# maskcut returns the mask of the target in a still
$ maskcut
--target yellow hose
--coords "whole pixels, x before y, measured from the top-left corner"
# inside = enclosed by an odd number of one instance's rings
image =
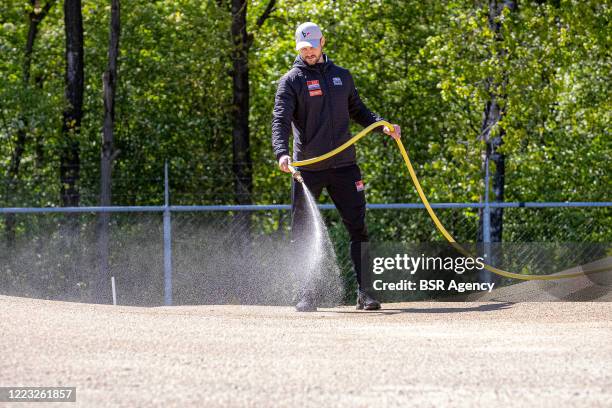
[[[459,244],[455,240],[442,224],[431,207],[428,200],[423,191],[407,153],[405,147],[400,139],[395,139],[416,190],[428,213],[439,231],[458,251],[467,256],[472,257],[470,253]],[[305,160],[293,162],[291,166],[298,167],[304,167],[330,158],[341,152],[358,141],[379,126],[386,126],[393,130],[393,125],[386,121],[379,121],[370,125],[342,145],[320,156]],[[610,269],[606,267],[586,271],[555,275],[539,275],[519,274],[506,271],[487,264],[486,263],[484,268],[495,274],[509,278],[524,280],[552,280],[573,278],[603,271]]]

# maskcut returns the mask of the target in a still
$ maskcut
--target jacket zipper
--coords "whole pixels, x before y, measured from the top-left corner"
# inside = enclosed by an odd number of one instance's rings
[[[325,91],[328,98],[328,102],[330,117],[329,119],[331,128],[331,148],[330,150],[334,148],[335,144],[335,138],[336,140],[335,134],[333,118],[333,113],[332,100],[329,86],[328,85],[328,81],[326,76],[326,72],[325,66],[321,71],[321,76],[325,86]],[[333,162],[330,168],[336,168],[337,159],[336,157],[332,158]]]

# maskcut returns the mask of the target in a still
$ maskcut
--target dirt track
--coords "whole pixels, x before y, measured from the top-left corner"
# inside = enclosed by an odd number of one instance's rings
[[[254,306],[210,306],[159,308],[117,307],[46,301],[0,296],[2,359],[0,363],[0,386],[77,386],[77,406],[374,406],[574,406],[612,406],[612,303],[418,303],[386,305],[381,312],[359,312],[347,307],[298,315],[291,308]]]

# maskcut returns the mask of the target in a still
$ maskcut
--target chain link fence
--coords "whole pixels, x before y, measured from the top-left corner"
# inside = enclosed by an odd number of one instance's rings
[[[118,303],[130,305],[191,304],[229,303],[246,304],[290,304],[294,300],[301,266],[308,255],[302,252],[299,243],[290,243],[290,207],[286,206],[113,207],[109,225],[108,270],[101,268],[100,208],[76,208],[68,214],[67,209],[0,209],[4,217],[12,216],[14,225],[11,235],[0,223],[0,290],[2,294],[62,300],[110,302],[110,275],[116,278]],[[591,203],[583,207],[565,203],[548,203],[536,208],[514,206],[503,210],[503,241],[515,243],[612,243],[612,203]],[[371,242],[435,242],[443,240],[425,210],[415,205],[371,206],[366,215]],[[437,204],[435,210],[441,221],[458,242],[473,243],[479,240],[481,208],[474,204]],[[322,210],[335,251],[348,299],[355,287],[348,251],[348,236],[337,213],[331,205],[323,205]],[[565,264],[582,260],[589,254],[566,253]],[[164,211],[167,217],[169,240],[164,244]],[[525,262],[539,263],[537,259],[525,252]]]

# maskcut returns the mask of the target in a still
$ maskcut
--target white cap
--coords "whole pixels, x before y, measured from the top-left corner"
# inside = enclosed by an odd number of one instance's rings
[[[296,50],[300,50],[301,48],[308,47],[318,48],[320,45],[320,40],[323,36],[321,30],[317,24],[310,22],[306,22],[297,27],[295,34],[296,46]]]

